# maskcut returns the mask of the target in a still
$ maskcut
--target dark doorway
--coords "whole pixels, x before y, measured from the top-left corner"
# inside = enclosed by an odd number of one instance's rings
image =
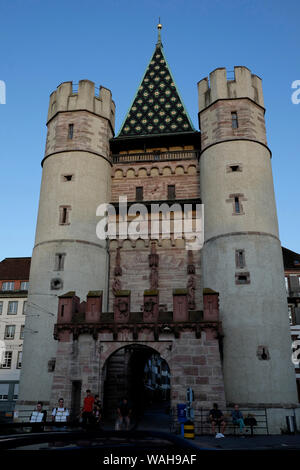
[[[80,415],[81,403],[81,389],[82,385],[81,381],[72,381],[72,387],[71,408],[71,417],[70,415],[71,420],[75,420],[78,419],[79,413]]]
[[[132,405],[134,419],[139,420],[149,410],[156,409],[163,413],[167,413],[169,409],[170,399],[170,370],[166,361],[161,357],[159,353],[152,348],[143,345],[133,344],[120,349],[110,356],[106,362],[104,369],[104,408],[105,418],[111,420],[116,416],[116,410],[122,398],[126,396]]]

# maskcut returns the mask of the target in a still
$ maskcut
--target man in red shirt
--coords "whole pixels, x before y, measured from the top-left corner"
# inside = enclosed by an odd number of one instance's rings
[[[80,416],[82,416],[82,423],[84,427],[88,424],[93,424],[94,422],[94,418],[93,411],[95,398],[91,395],[91,390],[87,390],[86,393],[87,394],[85,398],[84,397],[84,402],[83,407],[81,411]]]

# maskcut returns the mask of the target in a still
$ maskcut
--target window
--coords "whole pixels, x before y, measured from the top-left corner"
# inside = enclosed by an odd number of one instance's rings
[[[19,351],[18,354],[17,362],[17,366],[15,366],[19,369],[21,368],[22,364],[22,351]]]
[[[238,128],[238,119],[237,112],[232,112],[231,114],[232,124],[232,128],[234,129]]]
[[[72,173],[71,175],[62,175],[63,182],[67,182],[72,181],[73,177]]]
[[[6,325],[5,330],[4,339],[14,339],[15,333],[15,325]]]
[[[9,301],[8,304],[8,309],[7,314],[10,315],[16,315],[18,310],[18,301]]]
[[[23,325],[21,325],[20,334],[20,339],[24,339],[24,330],[25,326]]]
[[[294,324],[293,311],[293,307],[292,305],[288,305],[288,313],[290,325],[293,325]]]
[[[52,278],[50,285],[51,290],[58,290],[63,288],[63,281],[61,279],[57,278],[53,279]]]
[[[27,307],[27,301],[24,301],[23,303],[23,307],[22,314],[24,314],[25,316]]]
[[[8,400],[9,390],[9,384],[5,384],[3,383],[1,384],[0,385],[0,400]],[[3,368],[3,363],[2,366]]]
[[[15,287],[15,283],[12,281],[8,281],[10,282],[3,282],[2,285],[2,290],[5,291],[13,291]]]
[[[3,301],[0,301],[0,314],[4,313],[3,312]]]
[[[236,267],[241,269],[245,268],[245,251],[243,250],[236,250]]]
[[[240,206],[239,197],[234,197],[234,205],[235,213],[240,213]]]
[[[74,127],[74,125],[73,124],[69,124],[68,134],[68,138],[71,139],[73,139]]]
[[[269,352],[268,347],[264,346],[258,346],[257,351],[257,356],[259,360],[268,360],[270,359],[270,355]]]
[[[16,384],[14,385],[13,400],[17,400],[19,395],[19,384]]]
[[[138,201],[142,201],[143,199],[143,187],[136,187],[136,200]]]
[[[235,283],[238,285],[246,284],[250,284],[250,273],[248,272],[242,272],[240,273],[236,273],[235,276]]]
[[[69,220],[69,213],[71,209],[71,207],[69,206],[60,206],[59,211],[60,211],[59,222],[60,225],[65,225],[70,223]]]
[[[65,254],[63,253],[57,253],[55,256],[55,269],[53,270],[59,271],[63,271],[64,269],[64,264]]]
[[[2,364],[2,368],[5,369],[10,369],[12,364],[12,351],[6,351],[4,355],[4,359]]]
[[[20,286],[20,290],[25,291],[29,290],[28,289],[29,283],[28,281],[22,281]]]
[[[175,191],[175,185],[168,185],[168,199],[175,199],[176,196]]]
[[[287,294],[289,294],[289,283],[287,275],[285,278],[285,285]]]

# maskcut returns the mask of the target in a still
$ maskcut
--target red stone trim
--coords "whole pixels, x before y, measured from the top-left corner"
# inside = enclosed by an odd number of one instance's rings
[[[275,238],[280,244],[280,241],[278,237],[272,234],[264,232],[249,231],[246,231],[242,232],[231,232],[224,234],[218,235],[214,237],[212,237],[204,242],[206,244],[209,242],[214,241],[219,238],[224,237],[237,236],[246,235],[250,235],[269,236],[273,238]]]
[[[270,157],[271,159],[272,157],[272,153],[268,146],[265,144],[259,141],[252,139],[244,138],[238,137],[240,138],[230,139],[226,139],[216,142],[213,143],[209,145],[202,150],[199,155],[199,160],[204,152],[211,147],[215,145],[216,145],[228,142],[245,141],[247,141],[262,145],[264,147],[269,151]]]
[[[220,101],[232,101],[246,99],[248,100],[264,111],[264,115],[266,111],[266,108],[265,108],[249,97],[245,96],[243,97],[239,97],[221,98],[215,100],[208,105],[200,111],[198,112],[198,116],[199,115],[210,107],[216,103]],[[209,88],[208,90],[210,91],[211,89]]]
[[[34,246],[34,249],[39,246],[44,244],[53,243],[60,243],[64,242],[71,243],[81,243],[98,247],[103,249],[104,248],[102,245],[95,243],[82,240],[72,239],[56,239],[54,240],[50,240],[38,243]]]
[[[111,160],[103,155],[93,151],[85,149],[64,149],[66,150],[62,150],[50,153],[49,155],[45,156],[41,162],[41,166],[43,167],[45,160],[54,155],[62,153],[77,152],[83,152],[95,155],[104,159],[112,166],[112,164]]]

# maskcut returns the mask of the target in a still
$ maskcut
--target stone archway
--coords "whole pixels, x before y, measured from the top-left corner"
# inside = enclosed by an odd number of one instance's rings
[[[149,345],[132,343],[124,345],[124,342],[121,347],[117,348],[106,358],[102,371],[103,401],[106,418],[112,420],[115,416],[116,409],[122,397],[126,396],[132,404],[135,418],[140,418],[148,408],[155,407],[165,411],[169,408],[170,400],[170,368],[166,359],[161,354],[167,348],[155,348]],[[161,353],[156,349],[162,349]]]

